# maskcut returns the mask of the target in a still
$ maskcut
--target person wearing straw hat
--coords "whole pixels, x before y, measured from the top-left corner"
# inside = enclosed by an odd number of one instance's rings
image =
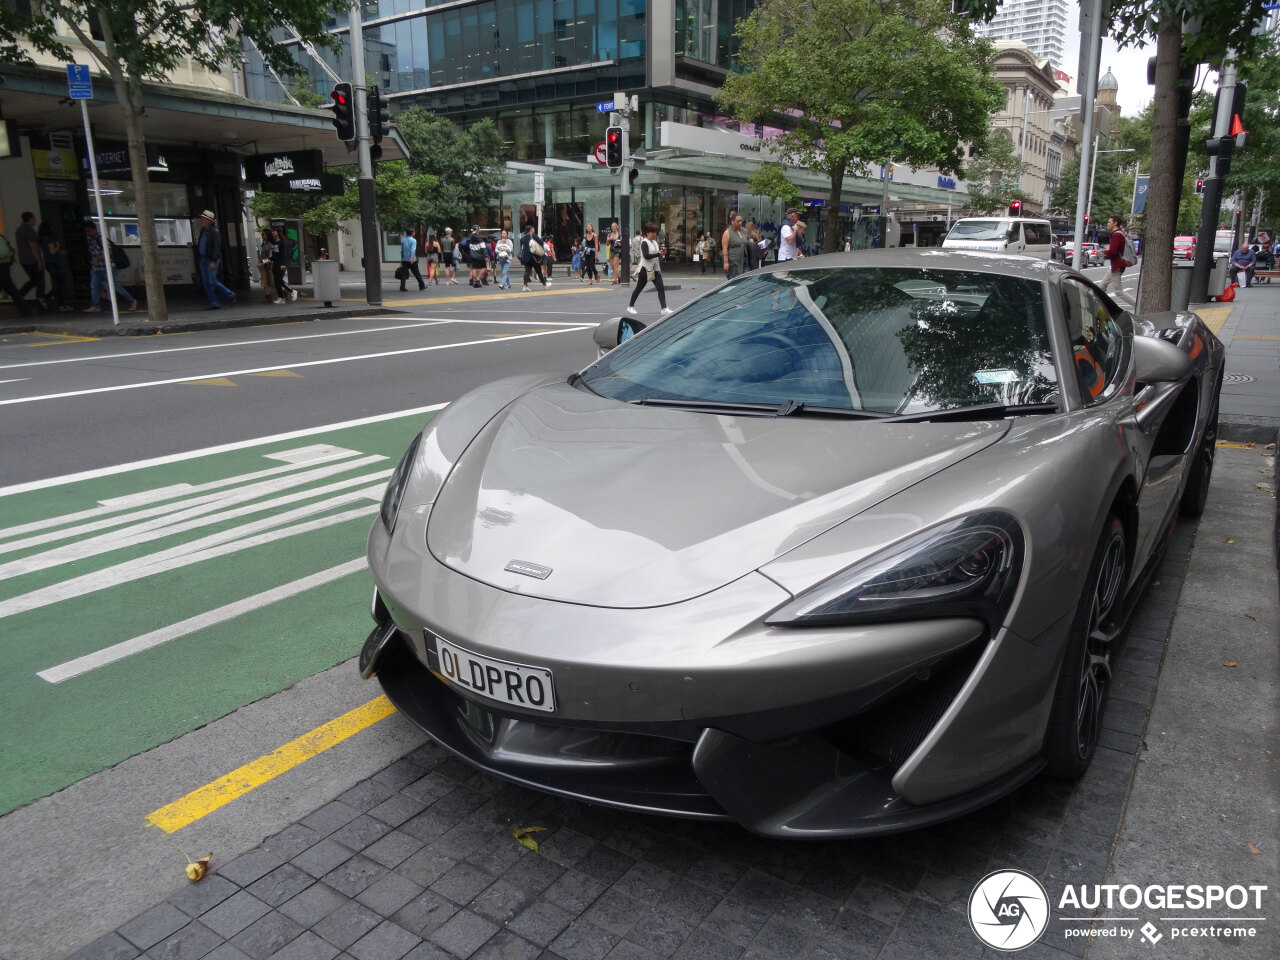
[[[201,283],[210,303],[210,309],[217,309],[221,308],[220,297],[226,297],[230,306],[236,303],[236,294],[217,279],[220,265],[222,248],[221,234],[216,225],[216,215],[210,210],[206,209],[201,214],[202,228],[197,241],[197,250]]]

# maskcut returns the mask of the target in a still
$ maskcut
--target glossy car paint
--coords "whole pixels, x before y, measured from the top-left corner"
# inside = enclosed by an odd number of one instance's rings
[[[1139,592],[1175,513],[1187,469],[1218,387],[1222,348],[1194,314],[1146,318],[1138,332],[1156,338],[1136,349],[1100,405],[1086,407],[1064,358],[1071,357],[1056,287],[1071,271],[1046,262],[925,251],[808,259],[807,264],[886,262],[1001,270],[1044,282],[1063,395],[1059,414],[974,422],[902,423],[743,417],[630,406],[541,378],[504,381],[470,394],[431,422],[409,480],[393,535],[375,522],[368,553],[382,603],[416,661],[437,672],[433,635],[481,655],[549,668],[556,684],[556,723],[581,730],[644,731],[689,742],[692,759],[607,761],[537,748],[538,738],[555,738],[555,726],[512,723],[488,737],[436,717],[426,729],[473,764],[541,789],[636,809],[706,818],[730,817],[759,832],[779,836],[859,835],[926,823],[971,809],[1035,775],[1066,638],[1106,516],[1119,512],[1129,533],[1129,599]],[[925,528],[989,507],[1013,515],[1026,537],[1023,573],[1007,619],[990,637],[981,621],[960,617],[797,630],[764,623],[774,610],[839,571]],[[918,744],[891,773],[858,766],[815,732],[905,681],[958,658],[972,658],[958,691]],[[382,680],[398,704],[418,696],[407,669]],[[545,581],[503,569],[513,559],[552,568]],[[681,779],[680,764],[691,764],[696,779]],[[1138,374],[1175,382],[1143,384]],[[495,711],[519,721],[518,707]]]

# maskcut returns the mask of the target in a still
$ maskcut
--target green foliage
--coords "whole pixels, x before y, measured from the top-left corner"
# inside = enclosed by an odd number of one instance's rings
[[[992,75],[993,54],[990,45],[974,36],[966,18],[952,13],[950,0],[777,0],[758,7],[737,25],[743,72],[729,75],[716,99],[742,121],[783,120],[788,127],[782,145],[804,164],[830,173],[837,169],[862,172],[888,158],[914,166],[935,166],[945,173],[959,173],[964,155],[962,143],[984,140],[990,115],[1005,100],[1004,88]]]
[[[1132,205],[1133,176],[1131,166],[1128,172],[1120,173],[1113,157],[1130,155],[1102,154],[1099,159],[1093,187],[1093,201],[1089,212],[1091,226],[1103,227],[1110,215],[1119,214],[1127,219]],[[1057,216],[1073,216],[1075,212],[1082,156],[1078,153],[1063,165],[1060,182],[1051,195],[1050,212]],[[1101,149],[1109,149],[1105,141]]]
[[[1251,199],[1263,192],[1263,222],[1269,224],[1280,223],[1280,162],[1280,54],[1272,37],[1272,44],[1257,55],[1241,59],[1238,64],[1240,79],[1248,81],[1249,89],[1243,120],[1248,135],[1245,148],[1234,153],[1231,171],[1224,185],[1224,196],[1229,196],[1240,190],[1247,190]],[[1193,134],[1193,151],[1196,145]],[[1250,210],[1254,202],[1250,199]]]
[[[730,74],[717,94],[717,102],[743,122],[770,122],[786,129],[777,142],[787,159],[826,174],[831,180],[825,248],[833,251],[840,239],[833,225],[845,173],[863,173],[887,160],[957,175],[963,166],[964,142],[983,143],[991,114],[1005,101],[1004,87],[994,78],[992,46],[973,35],[968,18],[952,12],[950,0],[771,0],[737,23],[739,73]]]
[[[779,163],[768,161],[758,165],[746,182],[746,191],[754,195],[766,197],[776,202],[781,202],[784,207],[794,206],[799,207],[801,199],[801,191],[788,180],[785,167]]]
[[[1028,165],[1018,157],[1011,139],[1005,135],[997,134],[989,137],[966,166],[963,175],[969,185],[969,205],[973,210],[985,214],[1007,209],[1012,200],[1019,199],[1026,203],[1032,199],[1017,186]]]
[[[346,186],[343,195],[323,198],[261,192],[256,193],[249,204],[256,217],[266,220],[283,217],[300,219],[310,234],[322,235],[339,230],[341,222],[359,219],[358,168],[351,166],[331,171],[344,175]],[[380,223],[390,230],[428,222],[426,199],[438,187],[438,179],[434,175],[413,173],[404,160],[379,164],[375,177],[376,212]]]
[[[315,108],[326,106],[329,102],[329,98],[315,91],[305,73],[297,73],[295,77],[295,83],[290,93],[300,106]]]
[[[1121,49],[1148,41],[1156,33],[1163,18],[1174,17],[1200,21],[1200,27],[1195,33],[1183,32],[1184,62],[1206,61],[1219,66],[1227,50],[1234,49],[1240,57],[1249,57],[1268,44],[1267,37],[1253,34],[1254,29],[1266,19],[1264,7],[1268,0],[1112,0],[1110,34]]]
[[[411,107],[395,116],[397,127],[409,150],[408,171],[434,178],[434,184],[419,197],[420,211],[417,221],[429,225],[439,234],[446,227],[465,228],[499,196],[505,179],[505,164],[501,158],[502,144],[501,135],[492,121],[486,118],[467,129],[420,107]]]

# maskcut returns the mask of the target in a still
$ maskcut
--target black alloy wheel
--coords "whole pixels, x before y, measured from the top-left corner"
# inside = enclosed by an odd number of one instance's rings
[[[1128,563],[1124,525],[1117,516],[1111,514],[1106,521],[1072,625],[1058,681],[1046,736],[1044,753],[1050,775],[1073,780],[1083,775],[1097,747],[1111,675],[1111,664],[1121,627]]]

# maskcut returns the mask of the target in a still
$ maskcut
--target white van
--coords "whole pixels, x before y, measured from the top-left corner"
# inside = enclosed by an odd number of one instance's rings
[[[1052,231],[1050,221],[1010,217],[972,217],[957,220],[943,241],[942,248],[949,249],[1024,255],[1046,260],[1051,259]]]

